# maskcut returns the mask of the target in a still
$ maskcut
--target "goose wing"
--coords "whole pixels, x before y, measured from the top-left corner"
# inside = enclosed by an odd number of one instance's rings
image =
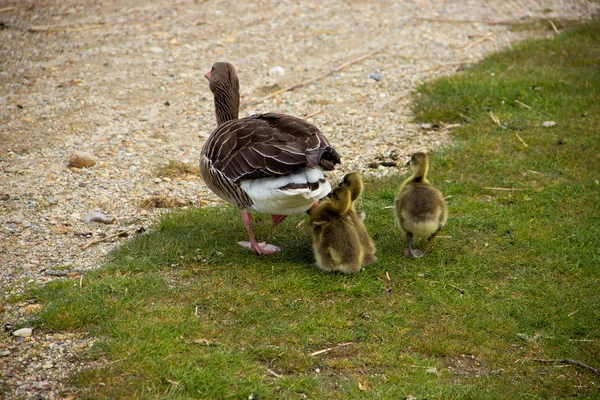
[[[219,126],[209,137],[203,147],[203,155],[210,161],[211,167],[217,170],[229,180],[236,182],[242,179],[254,179],[287,175],[305,167],[319,167],[326,171],[332,171],[336,163],[340,163],[340,157],[318,128],[304,120],[288,115],[273,113],[251,115],[245,118],[228,121]]]

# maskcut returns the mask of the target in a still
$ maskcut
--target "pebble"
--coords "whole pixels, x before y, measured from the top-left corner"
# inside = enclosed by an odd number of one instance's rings
[[[35,388],[41,390],[45,390],[49,388],[50,386],[50,385],[49,381],[45,380],[43,381],[35,382],[34,385]]]
[[[378,82],[381,81],[382,77],[382,75],[378,73],[372,73],[370,76],[370,78]]]
[[[17,337],[28,337],[32,335],[32,328],[22,328],[13,332],[13,335]]]
[[[544,127],[553,127],[558,124],[554,121],[546,121],[541,125]]]
[[[283,67],[279,66],[274,66],[270,68],[269,67],[268,75],[271,76],[280,76],[278,77],[285,75],[285,70]]]
[[[69,166],[76,168],[84,168],[93,166],[98,162],[95,156],[89,153],[85,152],[74,152],[69,158]]]
[[[112,224],[116,222],[115,218],[111,216],[107,216],[101,212],[97,211],[92,211],[83,216],[83,218],[82,218],[85,223],[96,222],[107,224]]]
[[[54,367],[54,363],[52,361],[49,361],[45,362],[42,366],[43,369],[50,369]]]

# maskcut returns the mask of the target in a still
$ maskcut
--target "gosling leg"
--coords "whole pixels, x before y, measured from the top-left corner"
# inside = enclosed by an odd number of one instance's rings
[[[429,242],[432,242],[443,227],[444,226],[440,224],[438,227],[438,229],[429,236],[428,239]]]
[[[410,257],[419,258],[423,257],[424,253],[421,251],[417,249],[413,249],[413,236],[412,232],[407,232],[406,234],[407,236],[408,248],[405,249],[405,256]]]

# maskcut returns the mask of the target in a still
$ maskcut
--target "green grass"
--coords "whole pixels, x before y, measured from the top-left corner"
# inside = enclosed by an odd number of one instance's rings
[[[257,258],[234,244],[246,236],[237,211],[230,207],[206,208],[168,214],[152,232],[135,237],[110,255],[105,267],[85,275],[82,286],[69,280],[56,280],[32,291],[31,295],[46,306],[34,322],[45,331],[82,330],[100,338],[86,357],[107,362],[74,374],[72,382],[83,398],[244,399],[254,393],[263,398],[401,399],[410,395],[419,399],[506,399],[599,398],[600,378],[584,368],[540,364],[530,358],[569,358],[600,368],[600,184],[600,23],[596,22],[564,33],[551,40],[529,42],[492,56],[461,74],[423,84],[415,98],[415,114],[423,122],[459,122],[469,118],[453,135],[454,145],[432,152],[431,180],[449,197],[449,223],[422,260],[403,258],[405,239],[396,228],[389,208],[403,176],[368,182],[361,208],[367,211],[366,225],[376,239],[379,263],[354,276],[326,275],[313,268],[309,228],[305,224],[297,228],[302,216],[291,217],[273,233],[268,216],[256,216],[256,235],[284,248],[283,253]],[[558,125],[546,129],[540,124],[553,119]],[[311,357],[310,353],[330,347],[331,351]],[[488,112],[492,111],[503,126],[495,125]],[[514,188],[520,190],[504,191],[487,188]],[[533,107],[523,109],[514,99]]]
[[[155,168],[155,175],[161,177],[167,177],[171,178],[184,177],[188,175],[196,175],[200,172],[197,163],[186,163],[181,161],[171,160],[167,163]]]

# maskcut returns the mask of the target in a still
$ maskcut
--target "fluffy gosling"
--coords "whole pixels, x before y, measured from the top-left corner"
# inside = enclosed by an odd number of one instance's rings
[[[362,194],[364,187],[363,181],[361,175],[356,172],[352,172],[345,175],[343,179],[338,186],[343,187],[349,190],[351,195],[351,205],[348,213],[355,227],[359,237],[359,240],[364,252],[363,267],[377,262],[377,259],[375,255],[376,249],[374,243],[363,222],[366,215],[363,211],[355,209],[355,203]]]
[[[348,212],[351,206],[351,194],[346,188],[338,187],[330,194],[330,198],[324,200],[316,207],[308,211],[311,226],[313,230],[313,248],[317,266],[322,270],[328,272],[340,272],[346,274],[352,274],[358,272],[362,269],[364,254],[357,231]]]
[[[425,253],[417,249],[413,249],[413,236],[429,236],[428,241],[432,241],[445,224],[447,219],[447,206],[440,191],[431,185],[426,177],[429,167],[428,155],[422,152],[418,152],[413,155],[409,162],[413,175],[404,181],[395,200],[395,215],[397,224],[402,231],[406,233],[408,246],[405,250],[405,256],[419,258]]]

